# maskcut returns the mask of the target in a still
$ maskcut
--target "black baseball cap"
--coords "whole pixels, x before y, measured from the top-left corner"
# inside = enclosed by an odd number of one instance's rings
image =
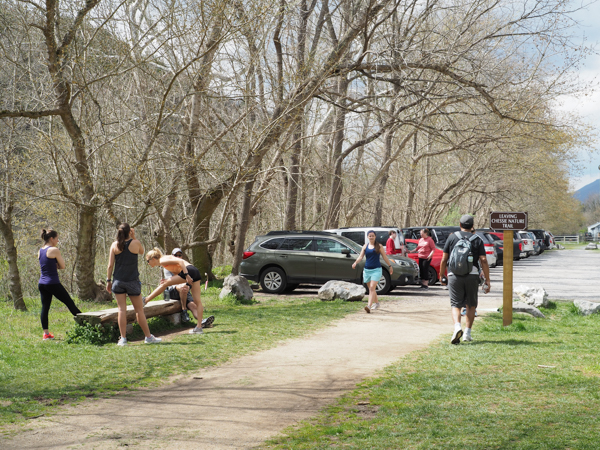
[[[464,214],[460,219],[460,224],[463,228],[470,229],[472,228],[474,224],[474,217],[468,214]]]

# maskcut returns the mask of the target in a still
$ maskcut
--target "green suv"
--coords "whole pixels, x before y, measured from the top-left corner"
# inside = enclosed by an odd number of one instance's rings
[[[349,239],[332,233],[313,231],[273,231],[264,236],[258,236],[244,253],[239,274],[249,280],[260,283],[263,290],[269,293],[291,292],[301,283],[322,285],[331,280],[347,281],[362,284],[362,275],[365,259],[353,270],[352,265],[361,250],[361,246]],[[383,269],[382,277],[377,287],[377,294],[384,294],[390,291],[393,287],[416,284],[419,273],[418,265],[410,258],[395,256],[389,256],[393,269],[393,275],[389,274],[388,265],[380,258]]]

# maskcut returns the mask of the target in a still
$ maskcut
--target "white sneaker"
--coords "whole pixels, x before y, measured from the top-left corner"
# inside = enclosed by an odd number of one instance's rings
[[[160,338],[156,338],[155,336],[151,335],[150,337],[146,337],[144,343],[147,344],[152,344],[159,343],[163,340]]]
[[[203,334],[203,331],[201,327],[195,327],[188,332],[191,334]]]
[[[127,339],[122,337],[120,337],[118,342],[117,345],[120,346],[124,346],[128,345]]]
[[[372,311],[378,308],[379,304],[378,301],[377,303],[373,303],[370,309],[372,310],[370,311]]]
[[[465,342],[469,342],[473,341],[471,334],[469,334],[465,333],[463,337],[463,341]]]
[[[460,339],[463,335],[463,333],[462,329],[456,329],[453,334],[451,341],[451,344],[458,344],[460,343]]]

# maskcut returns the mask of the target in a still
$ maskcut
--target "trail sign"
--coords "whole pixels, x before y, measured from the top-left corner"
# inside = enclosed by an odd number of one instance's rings
[[[526,230],[528,226],[528,213],[524,212],[490,212],[490,228],[497,231],[503,231],[510,230],[515,231]]]
[[[528,226],[528,214],[525,212],[490,212],[490,228],[497,231],[502,231],[504,243],[503,250],[503,325],[507,326],[512,324],[513,312],[512,308],[513,304],[513,253],[514,231],[526,230]]]

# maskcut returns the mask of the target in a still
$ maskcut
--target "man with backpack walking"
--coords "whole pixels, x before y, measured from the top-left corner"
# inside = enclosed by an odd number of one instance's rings
[[[440,269],[440,274],[444,274],[448,268],[448,277],[443,276],[441,282],[442,286],[448,284],[454,327],[454,332],[451,340],[451,344],[459,344],[463,333],[461,325],[461,309],[466,306],[466,327],[463,341],[472,341],[471,330],[474,321],[478,300],[479,272],[481,267],[485,278],[484,292],[488,293],[490,289],[490,278],[484,243],[480,237],[472,232],[474,221],[472,215],[463,215],[459,223],[461,230],[454,233],[448,237],[445,244]]]

